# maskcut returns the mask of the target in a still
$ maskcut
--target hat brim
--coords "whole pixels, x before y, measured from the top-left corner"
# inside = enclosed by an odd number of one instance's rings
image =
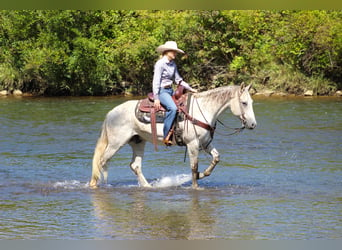
[[[168,47],[164,45],[161,45],[155,50],[160,53],[164,53],[166,51],[175,51],[183,54],[186,53],[182,50],[177,48],[178,49]]]

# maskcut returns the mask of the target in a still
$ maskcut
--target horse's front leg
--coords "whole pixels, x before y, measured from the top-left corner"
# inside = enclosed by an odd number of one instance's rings
[[[212,160],[209,166],[203,173],[199,173],[199,174],[198,178],[201,179],[210,175],[219,161],[220,161],[219,157],[219,153],[210,143],[209,145],[205,151],[212,156]]]
[[[190,164],[192,172],[192,188],[197,189],[198,187],[199,172],[198,171],[198,159],[199,149],[197,145],[193,145],[189,144],[187,145],[188,149]]]

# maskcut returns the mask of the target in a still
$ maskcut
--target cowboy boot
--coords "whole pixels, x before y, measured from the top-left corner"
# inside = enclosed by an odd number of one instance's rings
[[[173,129],[170,129],[167,135],[163,140],[163,143],[167,146],[172,146],[173,144],[172,139],[171,141],[171,137],[173,134]]]

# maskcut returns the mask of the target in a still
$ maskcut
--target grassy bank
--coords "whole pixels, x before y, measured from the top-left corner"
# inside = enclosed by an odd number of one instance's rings
[[[253,83],[254,88],[259,92],[262,92],[266,90],[270,90],[279,93],[289,94],[296,95],[303,95],[311,92],[313,96],[318,96],[335,95],[339,89],[336,83],[330,80],[323,77],[315,76],[309,77],[300,72],[289,69],[283,66],[282,66],[275,70],[262,70],[253,78],[249,82]]]

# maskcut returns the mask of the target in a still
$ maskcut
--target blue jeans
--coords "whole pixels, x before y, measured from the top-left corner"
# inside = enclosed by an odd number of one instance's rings
[[[177,113],[177,108],[172,98],[173,93],[173,89],[171,88],[167,89],[163,88],[161,88],[159,95],[160,103],[165,107],[166,111],[166,116],[164,122],[164,126],[163,130],[164,138],[166,137],[168,133],[171,128]]]

